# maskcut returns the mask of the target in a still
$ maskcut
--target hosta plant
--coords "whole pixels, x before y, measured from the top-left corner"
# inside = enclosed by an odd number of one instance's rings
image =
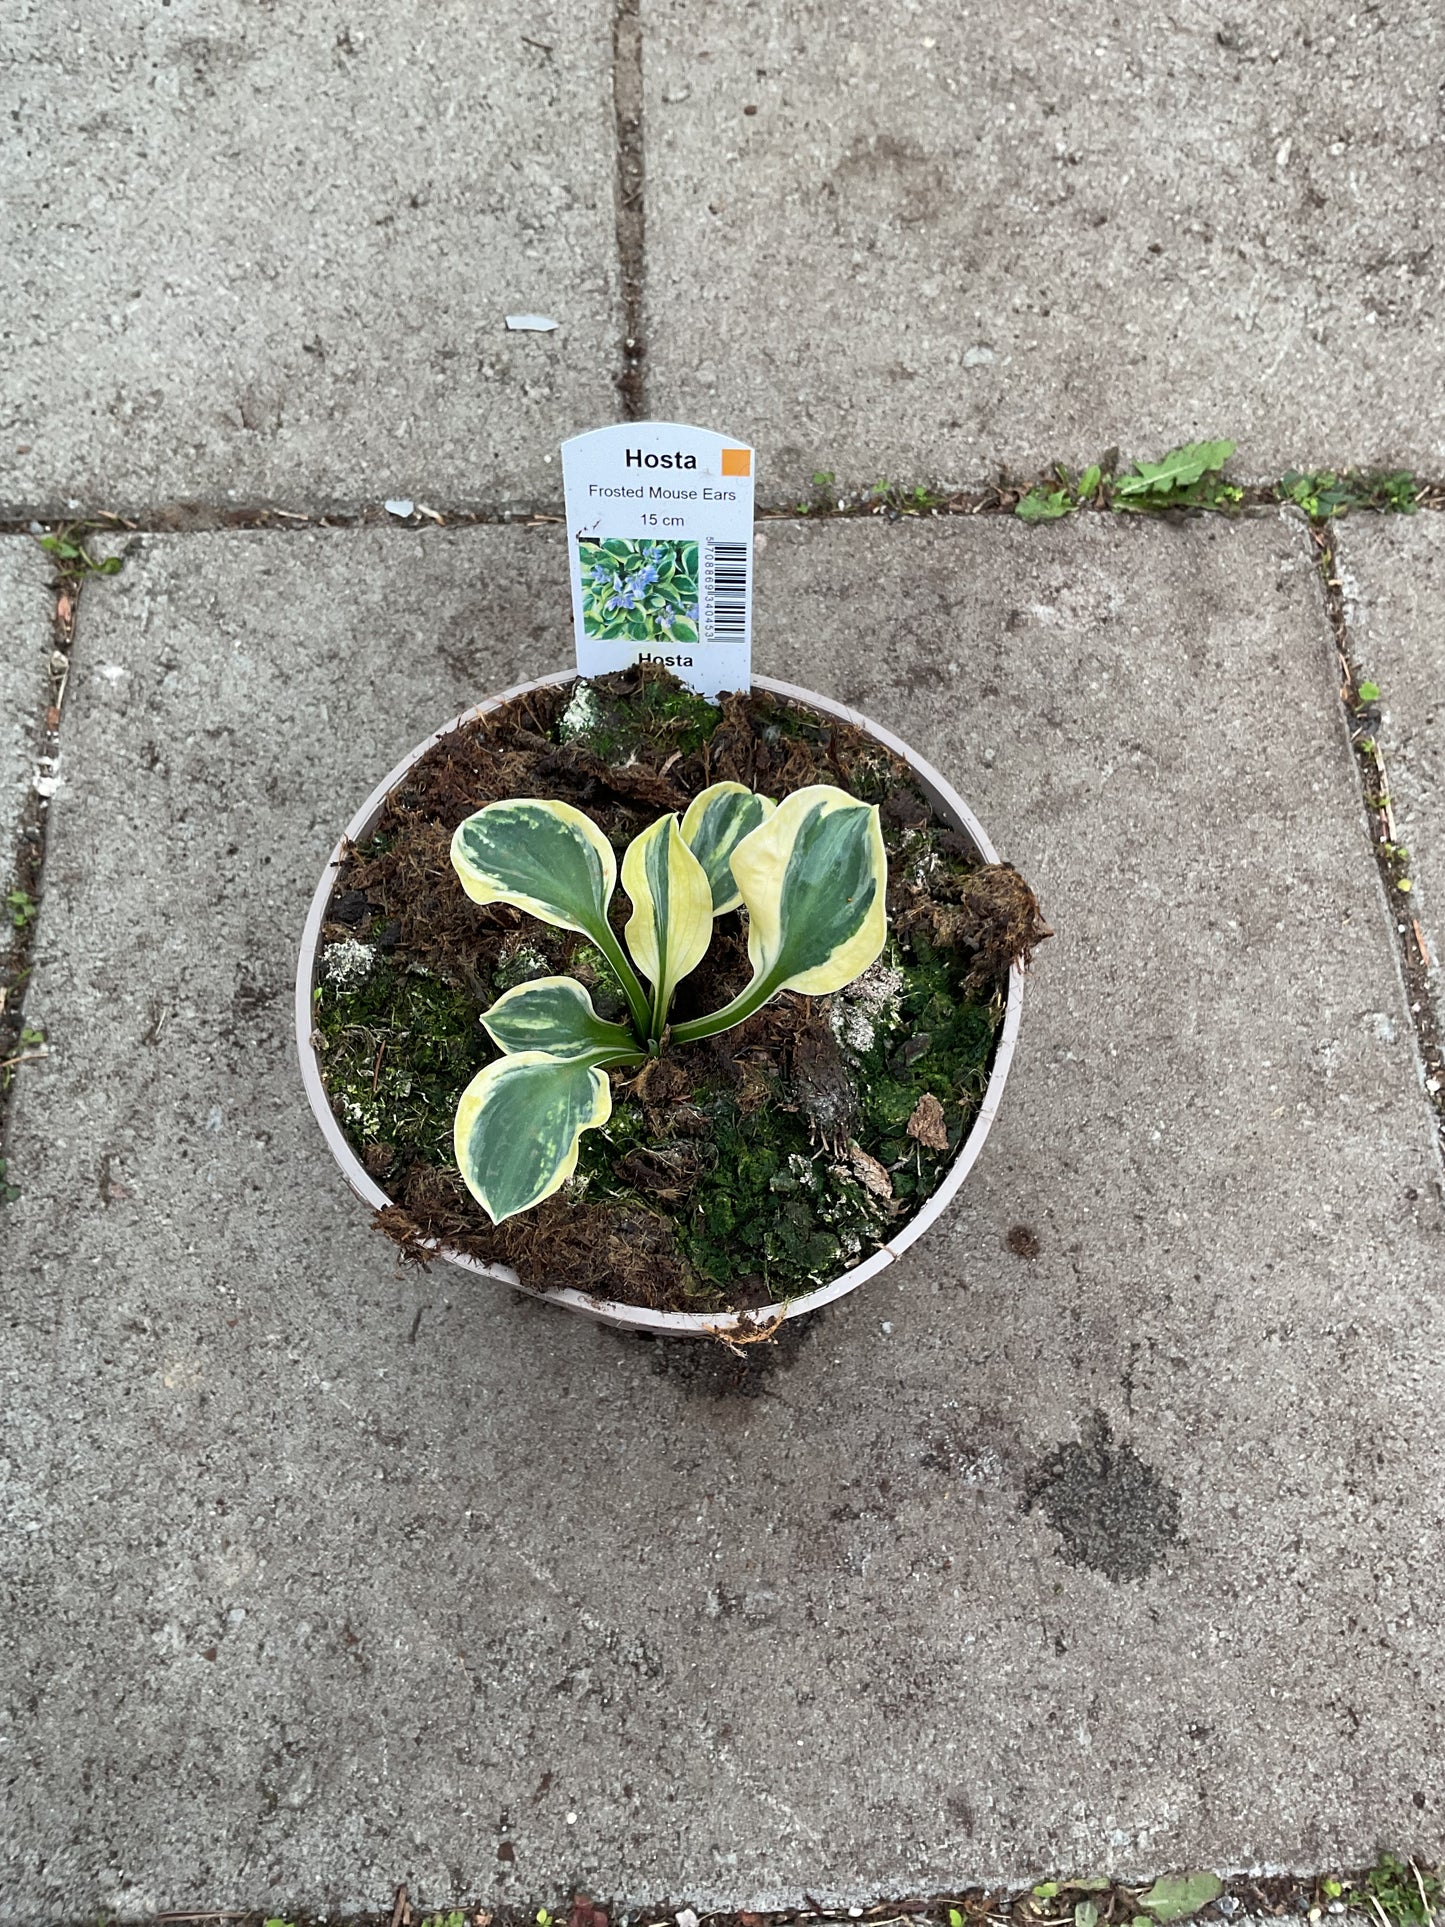
[[[585,935],[607,959],[621,986],[632,1021],[611,1023],[598,1015],[584,986],[568,976],[542,977],[511,988],[484,1013],[481,1020],[503,1055],[478,1072],[460,1098],[453,1131],[457,1163],[467,1187],[496,1224],[532,1207],[556,1191],[575,1170],[582,1132],[606,1123],[612,1111],[608,1069],[644,1063],[665,1047],[696,1043],[741,1023],[784,989],[819,996],[842,989],[877,959],[886,940],[886,860],[877,809],[830,785],[811,784],[776,804],[736,782],[719,782],[697,795],[682,818],[666,814],[630,843],[622,856],[621,881],[633,908],[620,943],[607,914],[619,874],[612,845],[590,818],[564,801],[521,799],[492,803],[461,822],[452,839],[451,859],[467,895],[480,904],[507,903],[547,923]],[[669,1012],[678,984],[702,962],[717,916],[739,907],[747,913],[750,981],[726,1007],[668,1028]]]

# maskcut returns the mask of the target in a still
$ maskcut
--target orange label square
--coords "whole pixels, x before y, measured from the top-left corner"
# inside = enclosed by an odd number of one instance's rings
[[[724,448],[721,452],[721,475],[726,476],[749,476],[751,472],[751,451],[747,449],[734,449]]]

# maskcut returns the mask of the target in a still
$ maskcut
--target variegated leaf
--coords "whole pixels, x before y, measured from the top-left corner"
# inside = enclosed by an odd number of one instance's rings
[[[708,787],[693,800],[682,820],[682,837],[701,863],[711,888],[714,917],[737,907],[742,899],[731,870],[730,858],[737,845],[772,813],[777,804],[740,783],[725,780]]]
[[[552,925],[592,935],[605,920],[617,875],[614,852],[601,830],[580,809],[556,800],[515,799],[493,803],[463,820],[452,837],[451,858],[466,893],[479,904],[506,902]]]
[[[673,1035],[680,1044],[711,1035],[742,1021],[777,992],[790,988],[811,996],[833,992],[860,975],[879,955],[886,939],[887,867],[877,809],[830,785],[811,785],[785,798],[771,816],[736,847],[731,864],[749,919],[749,955],[754,975],[748,987],[724,1010],[677,1027]]]
[[[508,903],[552,925],[585,933],[603,952],[622,984],[636,1026],[645,1034],[649,1020],[647,998],[609,924],[607,912],[616,882],[617,866],[611,845],[596,824],[577,808],[557,800],[515,799],[492,803],[465,819],[453,834],[450,857],[466,893],[479,904]]]
[[[606,1072],[582,1061],[565,1061],[541,1052],[529,1051],[496,1059],[473,1078],[460,1099],[454,1125],[454,1148],[460,1172],[468,1188],[495,1224],[534,1206],[556,1191],[575,1170],[582,1132],[605,1123],[611,1114],[611,1090]]]
[[[676,815],[670,814],[659,819],[629,844],[622,861],[622,884],[634,907],[624,931],[629,950],[640,971],[654,986],[651,1037],[660,1037],[676,984],[702,961],[711,938],[713,923],[712,893],[702,865],[683,840]]]
[[[639,1056],[637,1041],[629,1026],[607,1021],[597,1015],[586,988],[570,977],[554,976],[527,981],[505,992],[482,1016],[481,1021],[497,1045],[506,1053],[543,1052],[560,1059],[600,1065]]]

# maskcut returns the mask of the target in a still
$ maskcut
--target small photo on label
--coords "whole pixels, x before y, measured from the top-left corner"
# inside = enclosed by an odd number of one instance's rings
[[[695,541],[579,538],[585,636],[601,640],[697,642],[699,632],[699,544]]]

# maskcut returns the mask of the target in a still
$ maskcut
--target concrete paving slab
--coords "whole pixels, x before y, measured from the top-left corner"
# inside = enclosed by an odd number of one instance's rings
[[[1410,854],[1411,912],[1420,919],[1433,965],[1432,980],[1438,988],[1445,935],[1445,622],[1445,518],[1424,514],[1411,518],[1359,517],[1341,525],[1337,539],[1352,644],[1363,669],[1382,689],[1378,737],[1384,754],[1397,826]]]
[[[1200,437],[1237,439],[1241,474],[1267,480],[1293,464],[1408,462],[1432,474],[1445,464],[1438,396],[1445,377],[1434,210],[1445,187],[1445,148],[1436,93],[1443,39],[1439,18],[1397,5],[1310,19],[1280,0],[1246,9],[1118,9],[1089,15],[1006,0],[918,0],[888,8],[704,4],[647,0],[648,374],[652,413],[717,422],[760,445],[760,499],[790,502],[820,468],[853,485],[887,479],[966,482],[1094,458],[1112,443],[1134,456]]]
[[[9,873],[24,807],[33,780],[36,731],[42,713],[47,685],[53,603],[48,588],[51,570],[47,559],[29,536],[0,537],[0,876]],[[5,926],[0,923],[0,943]]]
[[[9,218],[0,330],[7,379],[0,407],[0,505],[12,512],[103,507],[151,516],[188,499],[219,507],[275,502],[294,511],[365,505],[400,496],[485,507],[561,496],[547,453],[564,437],[615,417],[622,343],[614,229],[610,8],[601,0],[497,0],[481,14],[462,0],[355,8],[334,0],[279,11],[238,0],[180,0],[163,8],[74,0],[61,18],[39,0],[21,0],[0,48]],[[555,333],[508,333],[506,314],[538,313],[559,322]]]
[[[58,1051],[18,1093],[5,1400],[14,1417],[6,1575],[11,1660],[0,1917],[239,1904],[273,1911],[383,1904],[399,1880],[428,1907],[462,1896],[552,1902],[567,1889],[704,1906],[857,1899],[1066,1868],[1361,1862],[1381,1839],[1439,1840],[1445,1808],[1438,1516],[1444,1241],[1430,1138],[1332,680],[1331,645],[1303,532],[1281,521],[1126,527],[1096,518],[1043,534],[1003,521],[769,529],[758,605],[765,666],[861,704],[940,763],[1039,886],[1060,935],[1043,952],[1002,1117],[956,1212],[877,1283],[819,1317],[744,1396],[724,1391],[713,1354],[622,1337],[445,1272],[401,1274],[345,1194],[301,1100],[288,1034],[293,946],[327,844],[380,769],[465,698],[567,659],[557,530],[154,537],[84,602],[35,998]]]

